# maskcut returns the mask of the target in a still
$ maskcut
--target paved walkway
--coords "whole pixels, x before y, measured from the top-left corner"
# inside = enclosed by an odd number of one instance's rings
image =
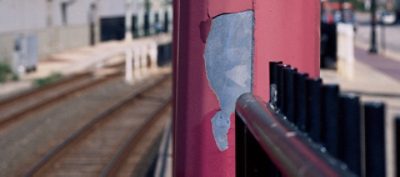
[[[398,81],[400,81],[400,61],[390,59],[381,55],[371,54],[359,48],[355,48],[355,55],[357,60],[371,67],[376,70],[380,71],[381,72],[387,76],[392,78]]]
[[[128,45],[123,41],[112,41],[110,42],[101,43],[95,46],[90,46],[69,50],[64,51],[50,55],[48,58],[40,60],[37,66],[37,71],[28,74],[21,77],[19,81],[15,82],[9,82],[4,84],[0,84],[0,98],[6,97],[13,94],[29,89],[33,86],[32,81],[40,78],[44,78],[52,74],[57,73],[61,74],[65,76],[82,72],[89,70],[95,70],[105,64],[113,64],[125,61],[122,53],[119,51]],[[167,43],[173,40],[171,34],[159,34],[161,35],[144,38],[136,39],[132,41],[137,42],[140,40],[147,41],[152,40],[158,43]]]
[[[379,52],[383,55],[396,60],[400,61],[400,25],[396,24],[397,25],[390,25],[382,27],[382,25],[377,25],[377,47]],[[355,34],[355,42],[356,46],[360,47],[366,50],[370,47],[370,38],[371,34],[370,19],[371,18],[369,13],[361,13],[357,12],[356,15],[356,23],[357,30]]]
[[[380,101],[385,103],[387,108],[385,121],[386,131],[386,141],[388,176],[390,177],[394,177],[394,138],[394,118],[396,115],[400,115],[400,61],[393,60],[380,55],[371,55],[365,50],[356,47],[355,52],[354,77],[350,79],[339,74],[333,70],[321,70],[321,76],[325,83],[338,83],[340,86],[342,91],[355,93],[360,96],[363,102],[370,101]]]

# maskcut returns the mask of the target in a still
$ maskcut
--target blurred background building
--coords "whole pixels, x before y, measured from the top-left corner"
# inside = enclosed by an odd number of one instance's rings
[[[34,58],[44,58],[53,53],[69,49],[91,45],[100,41],[119,40],[123,39],[125,34],[125,16],[127,4],[127,0],[0,0],[0,62],[4,62],[12,65],[19,50],[25,53],[25,55]],[[158,23],[164,23],[165,19],[172,21],[172,0],[132,0],[133,4],[131,6],[133,27],[132,32],[135,36],[144,35],[145,31],[141,30],[146,26],[150,29],[149,26]],[[154,33],[154,30],[148,33]]]

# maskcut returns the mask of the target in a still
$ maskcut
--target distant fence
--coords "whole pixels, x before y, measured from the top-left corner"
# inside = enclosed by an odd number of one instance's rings
[[[168,42],[170,43],[160,44],[158,46],[158,65],[161,66],[162,66],[171,62],[172,58],[172,42]]]
[[[335,84],[323,84],[321,79],[315,78],[310,78],[307,74],[298,72],[296,68],[277,62],[270,62],[270,103],[264,103],[255,97],[249,94],[242,95],[239,99],[236,106],[236,139],[237,177],[264,176],[284,176],[288,177],[295,176],[309,177],[314,176],[350,176],[385,177],[385,153],[384,130],[385,107],[383,103],[373,102],[361,103],[359,97],[353,94],[340,93],[340,87]]]
[[[166,33],[172,32],[169,26],[171,26],[172,21],[170,20],[170,16],[166,11],[164,14],[160,14],[156,13],[151,15],[154,15],[154,19],[152,22],[150,19],[151,14],[147,13],[141,16],[136,15],[132,16],[132,27],[131,31],[134,38],[138,38],[150,36],[155,34]],[[123,40],[125,37],[125,16],[119,16],[117,17],[106,17],[100,19],[100,40],[102,41],[119,40]],[[139,24],[140,17],[144,24]]]

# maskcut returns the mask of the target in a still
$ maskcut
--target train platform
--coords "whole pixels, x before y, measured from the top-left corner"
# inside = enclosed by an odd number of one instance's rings
[[[123,50],[130,43],[125,41],[110,41],[101,43],[94,46],[87,46],[83,47],[59,52],[51,55],[46,58],[40,60],[37,65],[37,70],[35,71],[21,76],[19,80],[5,83],[0,85],[0,98],[26,90],[34,86],[33,83],[35,80],[45,78],[55,74],[59,74],[65,77],[71,75],[89,71],[93,71],[101,74],[106,70],[98,70],[106,65],[114,65],[124,63],[124,55]],[[148,37],[133,40],[132,42],[153,41],[158,44],[168,43],[172,41],[172,37],[171,34],[162,34],[154,36]]]
[[[400,61],[383,56],[378,54],[374,55],[369,54],[365,49],[355,47],[355,55],[354,72],[352,78],[346,77],[333,70],[321,70],[321,76],[326,83],[338,83],[343,91],[353,93],[360,96],[362,101],[380,101],[385,103],[387,108],[385,124],[386,128],[387,160],[389,176],[394,176],[394,148],[394,117],[400,115],[400,69]]]

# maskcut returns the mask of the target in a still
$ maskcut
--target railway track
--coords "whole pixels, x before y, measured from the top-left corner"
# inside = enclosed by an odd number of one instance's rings
[[[13,104],[16,102],[20,102],[22,100],[29,98],[47,91],[53,89],[60,87],[62,85],[69,83],[74,82],[77,80],[79,80],[87,77],[91,75],[89,72],[87,72],[85,73],[77,74],[61,80],[55,83],[44,86],[40,88],[34,88],[24,92],[0,100],[0,108],[6,105]]]
[[[65,79],[53,84],[38,89],[34,89],[4,100],[0,101],[0,130],[10,125],[11,124],[21,120],[27,115],[36,111],[47,107],[59,102],[68,97],[75,94],[100,85],[104,83],[122,75],[122,71],[118,71],[114,73],[100,78],[96,78],[90,73],[81,74]]]
[[[31,167],[25,176],[83,176],[87,177],[94,176],[115,176],[120,173],[122,165],[130,162],[127,160],[136,154],[131,152],[138,148],[145,141],[150,131],[161,128],[154,128],[161,120],[170,117],[171,89],[171,76],[167,75],[161,82],[155,82],[147,86],[144,86],[117,103],[101,112],[81,128],[74,132],[64,141],[52,149]]]

